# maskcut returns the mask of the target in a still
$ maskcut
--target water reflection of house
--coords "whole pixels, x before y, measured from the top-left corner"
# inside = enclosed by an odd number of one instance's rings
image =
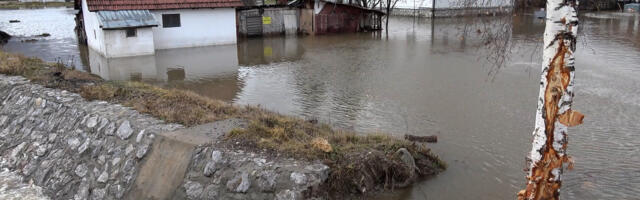
[[[244,2],[246,7],[238,11],[238,30],[239,34],[248,36],[303,33],[308,34],[319,34],[335,32],[355,32],[369,30],[379,30],[381,27],[381,17],[385,14],[379,10],[365,8],[360,6],[360,1],[338,0],[293,0],[289,1],[263,0],[249,0]]]
[[[236,45],[220,45],[216,46],[160,50],[156,51],[155,55],[115,58],[107,58],[101,55],[100,53],[90,49],[89,54],[90,71],[95,74],[107,80],[143,81],[153,83],[167,87],[191,90],[199,94],[223,100],[231,100],[239,90],[240,85],[237,80],[238,70],[237,48]]]
[[[236,44],[236,34],[235,7],[242,6],[242,1],[238,0],[165,0],[161,1],[151,0],[138,0],[134,1],[116,0],[76,0],[76,9],[80,10],[77,18],[80,36],[85,39],[90,48],[106,57],[122,57],[154,54],[155,50],[227,44]]]
[[[301,43],[301,39],[293,37],[268,37],[264,38],[249,38],[244,41],[238,43],[238,61],[240,65],[245,66],[261,65],[275,62],[294,61],[300,59],[304,53],[304,49]]]

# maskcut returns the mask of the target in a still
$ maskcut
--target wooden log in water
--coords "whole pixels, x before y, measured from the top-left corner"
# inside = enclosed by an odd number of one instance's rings
[[[404,138],[405,138],[405,140],[416,142],[437,143],[437,136],[434,135],[430,136],[419,136],[406,134]]]

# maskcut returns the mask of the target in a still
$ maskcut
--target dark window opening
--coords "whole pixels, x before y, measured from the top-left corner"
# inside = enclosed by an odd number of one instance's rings
[[[136,29],[126,29],[126,37],[136,37],[137,33],[136,34]]]
[[[166,28],[175,27],[179,27],[181,26],[180,19],[180,15],[178,14],[164,14],[162,15],[163,27]]]

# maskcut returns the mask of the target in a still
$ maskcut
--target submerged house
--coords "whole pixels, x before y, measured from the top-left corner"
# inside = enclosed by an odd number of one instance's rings
[[[288,1],[264,0],[250,0],[245,2],[246,6],[238,10],[238,31],[240,35],[250,36],[265,35],[290,34],[302,33],[305,34],[319,34],[341,32],[356,32],[370,30],[379,30],[381,27],[381,20],[384,13],[379,10],[366,8],[359,6],[359,1],[339,0],[292,0]]]
[[[360,1],[352,0],[315,0],[313,3],[313,29],[314,33],[350,32],[357,32],[365,30],[381,30],[382,18],[385,14],[385,13],[379,10],[375,9],[364,8],[360,6]]]
[[[236,16],[235,7],[243,6],[242,0],[75,0],[76,9],[80,10],[76,18],[78,27],[76,29],[81,37],[80,40],[85,40],[90,48],[108,58],[115,57],[123,57],[155,54],[155,49],[168,49],[215,45],[232,44],[236,43]]]

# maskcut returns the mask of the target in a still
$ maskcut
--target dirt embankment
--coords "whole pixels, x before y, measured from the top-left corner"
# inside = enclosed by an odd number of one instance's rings
[[[328,180],[323,186],[329,195],[366,194],[382,190],[409,186],[419,178],[436,174],[446,169],[446,164],[430,151],[426,145],[414,143],[384,134],[362,134],[334,129],[327,125],[294,117],[281,115],[258,107],[249,106],[239,107],[220,101],[204,97],[188,91],[172,89],[165,89],[137,82],[106,81],[92,74],[69,69],[60,64],[46,63],[38,59],[0,52],[0,73],[27,77],[33,82],[47,87],[62,89],[77,93],[90,100],[103,100],[128,106],[142,113],[146,113],[171,123],[178,123],[189,127],[226,119],[237,118],[248,121],[248,127],[235,129],[223,136],[223,146],[252,151],[267,151],[277,154],[305,160],[320,160],[331,168]]]

